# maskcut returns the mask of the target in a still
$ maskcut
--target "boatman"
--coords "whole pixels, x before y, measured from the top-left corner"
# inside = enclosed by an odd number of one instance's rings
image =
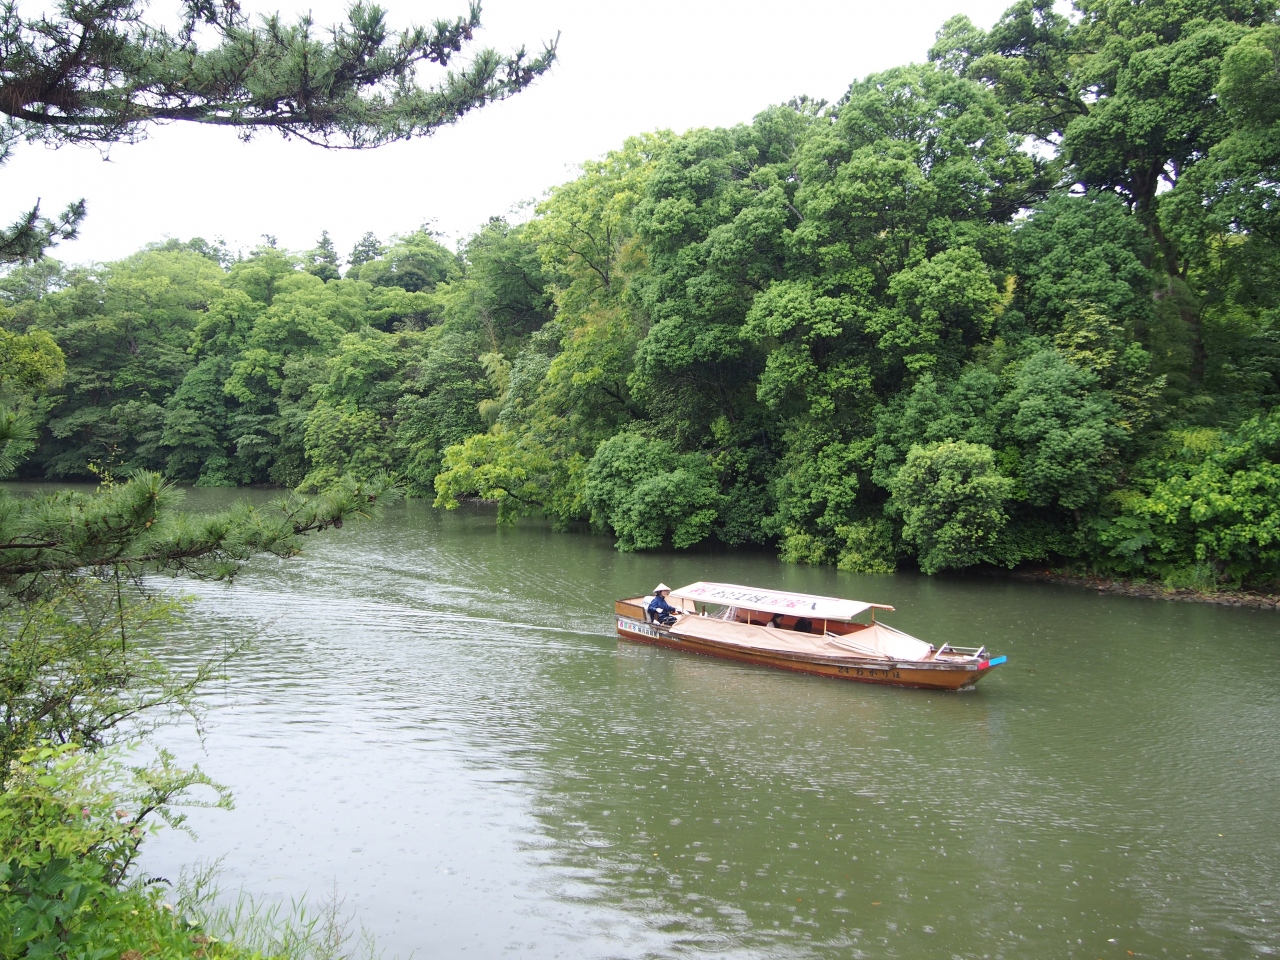
[[[660,583],[653,591],[653,598],[650,602],[647,609],[652,621],[664,626],[670,626],[676,622],[676,609],[667,600],[666,595],[670,592],[670,588],[664,583]]]

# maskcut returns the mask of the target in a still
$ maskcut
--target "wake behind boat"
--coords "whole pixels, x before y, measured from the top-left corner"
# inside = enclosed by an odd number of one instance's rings
[[[989,656],[985,647],[934,646],[875,620],[875,610],[894,611],[893,606],[718,583],[698,582],[671,592],[664,584],[654,590],[658,598],[669,594],[670,603],[652,608],[654,596],[626,598],[615,602],[618,635],[633,641],[822,676],[907,687],[954,690],[971,686],[1008,658]],[[869,612],[869,623],[854,619]]]

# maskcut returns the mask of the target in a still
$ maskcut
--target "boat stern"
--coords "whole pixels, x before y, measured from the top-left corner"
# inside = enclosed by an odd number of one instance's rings
[[[615,615],[643,622],[646,618],[644,603],[644,598],[615,599]]]

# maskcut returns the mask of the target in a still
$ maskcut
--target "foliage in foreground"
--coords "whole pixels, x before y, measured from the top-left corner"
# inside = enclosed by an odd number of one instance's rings
[[[353,926],[336,894],[316,908],[297,901],[288,909],[243,895],[229,900],[219,896],[212,869],[185,874],[172,884],[168,879],[139,877],[133,869],[141,843],[161,825],[184,830],[185,811],[195,807],[230,808],[230,794],[195,768],[183,770],[163,750],[148,764],[137,764],[129,751],[117,748],[92,753],[74,745],[46,746],[26,750],[9,766],[6,787],[0,794],[0,958],[63,957],[84,960],[154,957],[166,960],[245,960],[268,957],[284,960],[342,960],[347,957],[377,957],[372,941]]]
[[[183,817],[175,803],[230,806],[228,794],[197,771],[176,769],[171,756],[162,752],[152,766],[128,767],[117,752],[90,753],[71,745],[28,749],[12,762],[0,799],[0,957],[116,958],[130,954],[166,957],[226,957],[246,955],[204,935],[199,925],[176,914],[164,901],[165,888],[129,876],[141,842],[158,820],[181,828]],[[204,787],[209,797],[195,798],[189,791]]]
[[[136,874],[138,847],[159,823],[182,829],[185,806],[230,806],[229,794],[195,768],[184,770],[163,750],[148,764],[127,764],[125,750],[163,724],[185,717],[200,723],[199,690],[237,650],[233,648],[177,671],[165,661],[164,643],[172,638],[183,608],[181,598],[149,590],[143,575],[165,573],[227,580],[255,555],[294,556],[301,538],[368,514],[395,492],[384,482],[341,481],[316,498],[285,497],[265,509],[242,505],[221,514],[189,518],[174,511],[179,496],[156,475],[138,474],[123,484],[108,484],[93,493],[60,493],[22,498],[0,495],[0,834],[0,957],[114,958],[119,957],[243,957],[260,955],[210,936],[193,913],[164,904],[165,888]]]

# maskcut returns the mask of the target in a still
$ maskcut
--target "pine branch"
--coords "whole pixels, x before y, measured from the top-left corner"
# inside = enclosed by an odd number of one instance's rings
[[[234,4],[188,3],[184,25],[176,34],[144,24],[138,0],[62,0],[59,17],[22,20],[12,0],[0,6],[0,115],[8,116],[10,136],[54,143],[108,143],[141,140],[150,125],[178,120],[254,130],[270,129],[328,147],[362,148],[429,134],[484,105],[513,96],[550,68],[556,57],[556,40],[535,57],[521,49],[505,56],[483,48],[462,69],[449,70],[438,84],[421,85],[418,75],[421,66],[449,67],[480,26],[480,5],[472,3],[468,15],[394,33],[387,28],[385,10],[362,2],[351,6],[347,23],[331,28],[322,40],[309,14],[288,25],[277,14],[249,27]],[[219,35],[217,44],[202,50],[193,37],[196,22],[212,26]]]
[[[137,472],[127,482],[91,495],[67,492],[28,500],[0,499],[0,585],[11,599],[37,596],[64,578],[97,569],[118,568],[132,577],[151,572],[188,575],[210,579],[231,579],[250,558],[264,553],[287,558],[300,552],[302,538],[332,528],[341,528],[346,520],[370,516],[382,505],[398,498],[399,491],[386,477],[365,483],[347,477],[314,498],[290,494],[264,509],[244,502],[223,513],[202,517],[185,516],[175,510],[180,493],[153,473]]]
[[[153,125],[181,121],[236,128],[244,140],[265,129],[327,148],[361,149],[430,134],[471,112],[521,92],[555,63],[558,36],[533,57],[523,48],[504,56],[486,47],[459,68],[453,64],[480,26],[480,4],[471,2],[466,15],[396,32],[388,28],[383,8],[360,1],[349,9],[347,22],[320,32],[309,14],[289,24],[276,13],[251,26],[235,0],[183,0],[176,32],[145,22],[146,0],[61,0],[54,13],[25,20],[13,0],[0,3],[0,165],[17,142],[113,144],[139,142]],[[81,200],[55,219],[41,217],[38,203],[6,230],[0,228],[0,264],[36,259],[52,244],[73,238],[86,210]],[[446,70],[439,82],[422,83],[419,74],[429,66]],[[201,28],[216,35],[213,44],[202,46],[196,37]]]
[[[85,201],[81,200],[69,205],[55,220],[40,216],[39,202],[9,227],[0,230],[0,264],[39,259],[45,250],[61,241],[74,239],[77,235],[79,225],[86,213]]]

